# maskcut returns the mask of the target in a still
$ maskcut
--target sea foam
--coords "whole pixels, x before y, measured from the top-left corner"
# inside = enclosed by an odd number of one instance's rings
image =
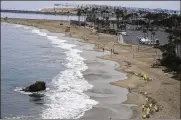
[[[67,40],[61,39],[56,36],[49,36],[46,32],[42,32],[38,29],[33,29],[32,32],[38,35],[46,37],[54,47],[58,47],[67,50],[65,51],[67,63],[64,65],[68,68],[64,71],[62,71],[56,76],[52,79],[52,89],[51,89],[45,93],[47,100],[45,104],[46,108],[42,110],[42,115],[41,115],[43,119],[75,119],[79,118],[84,115],[84,113],[88,110],[92,109],[92,107],[98,103],[97,101],[90,99],[90,97],[83,92],[88,90],[92,88],[94,86],[87,82],[83,76],[82,72],[89,68],[88,67],[84,62],[84,58],[80,56],[81,50],[75,49],[76,45],[71,44],[67,43]]]
[[[35,93],[40,94],[45,93],[43,91],[39,92],[28,92],[22,91],[23,89],[23,87],[17,87],[13,90],[15,91],[23,94],[30,95]],[[45,91],[48,91],[50,89],[48,88],[47,87]]]
[[[17,24],[13,25],[18,28],[30,29],[30,27],[23,25]]]

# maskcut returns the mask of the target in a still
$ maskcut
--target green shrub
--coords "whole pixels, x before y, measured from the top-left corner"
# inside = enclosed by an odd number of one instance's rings
[[[174,50],[170,50],[168,51],[167,51],[162,54],[161,65],[166,66],[174,71],[181,72],[181,58],[177,57],[175,51]]]

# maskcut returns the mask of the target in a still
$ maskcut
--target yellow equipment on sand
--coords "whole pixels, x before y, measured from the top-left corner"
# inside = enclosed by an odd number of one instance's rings
[[[159,110],[158,106],[155,105],[154,108],[157,113]]]
[[[143,114],[145,115],[142,115],[142,118],[145,119],[147,118],[147,115]]]

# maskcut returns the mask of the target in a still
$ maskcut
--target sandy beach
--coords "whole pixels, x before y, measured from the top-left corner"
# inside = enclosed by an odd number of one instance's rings
[[[161,58],[161,52],[157,49],[151,47],[145,46],[139,46],[139,50],[137,45],[118,44],[116,36],[105,34],[92,32],[94,31],[89,28],[79,27],[70,26],[70,32],[65,34],[71,34],[72,37],[79,38],[83,40],[82,42],[87,42],[95,45],[97,51],[102,51],[103,46],[109,52],[113,47],[113,42],[117,43],[114,47],[115,51],[119,54],[109,55],[105,55],[102,59],[114,61],[119,63],[119,67],[115,68],[122,73],[126,73],[128,78],[124,80],[117,79],[117,82],[108,82],[113,85],[118,86],[122,88],[130,88],[130,92],[127,95],[127,100],[122,103],[127,104],[136,104],[137,106],[132,107],[133,111],[133,115],[132,118],[140,119],[142,115],[141,108],[141,104],[145,103],[146,95],[141,94],[140,91],[147,92],[147,96],[148,96],[155,100],[162,108],[160,111],[152,115],[151,114],[151,119],[176,119],[180,118],[180,81],[175,80],[171,78],[172,74],[166,74],[161,70],[165,68],[163,67],[155,68],[151,68],[151,64],[152,64],[155,58]],[[15,24],[19,24],[37,27],[41,29],[46,29],[50,31],[50,32],[65,33],[65,31],[69,25],[69,22],[66,21],[40,20],[16,19],[8,18],[7,22],[2,19],[1,18],[1,22],[6,22]],[[140,78],[132,74],[132,72],[137,73],[143,73],[148,74],[146,75],[154,80],[147,82],[149,81],[140,80]],[[61,22],[64,25],[60,25]]]

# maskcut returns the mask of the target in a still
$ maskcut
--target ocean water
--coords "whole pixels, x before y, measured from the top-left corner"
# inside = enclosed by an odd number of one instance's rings
[[[89,68],[84,61],[87,60],[80,55],[82,51],[78,49],[77,45],[68,43],[68,39],[63,34],[51,33],[45,30],[40,30],[36,28],[19,25],[3,23],[1,25],[1,65],[1,114],[2,118],[28,118],[57,119],[75,119],[83,116],[85,112],[91,109],[95,105],[99,103],[91,98],[87,94],[83,93],[94,86],[90,84],[84,79],[83,72]],[[29,85],[35,82],[37,80],[42,80],[46,82],[47,86],[46,91],[36,93],[36,94],[20,92],[20,89]]]

